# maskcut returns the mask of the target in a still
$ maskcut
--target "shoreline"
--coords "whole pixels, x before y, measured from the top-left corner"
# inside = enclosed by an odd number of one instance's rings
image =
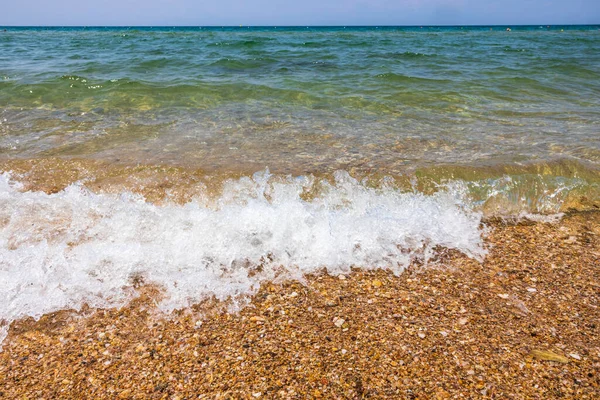
[[[513,224],[491,219],[487,241],[490,252],[482,263],[450,250],[433,265],[411,267],[397,277],[387,271],[355,269],[342,277],[321,274],[306,277],[306,282],[265,283],[247,306],[235,314],[209,304],[194,311],[176,312],[168,317],[157,317],[150,306],[157,293],[148,287],[141,288],[142,296],[123,309],[87,310],[85,319],[67,311],[45,316],[39,321],[18,321],[13,324],[0,354],[0,397],[67,398],[384,398],[596,398],[600,390],[600,238],[600,211],[569,212],[556,224],[529,221]]]
[[[380,188],[390,186],[404,192],[418,191],[426,195],[432,195],[451,182],[463,182],[474,185],[469,188],[475,202],[479,203],[486,217],[513,216],[525,213],[549,214],[600,209],[600,169],[595,165],[567,159],[549,160],[518,165],[512,163],[497,165],[452,165],[424,166],[396,173],[391,170],[332,169],[328,167],[319,172],[310,171],[299,174],[265,168],[257,170],[235,166],[226,170],[215,170],[198,165],[128,164],[90,158],[70,158],[50,157],[0,160],[0,174],[9,173],[11,179],[20,183],[23,191],[41,191],[47,194],[57,193],[74,184],[79,184],[94,193],[114,195],[129,192],[143,196],[144,201],[159,205],[171,203],[184,204],[198,197],[215,199],[221,195],[225,184],[268,171],[273,178],[285,181],[291,177],[307,176],[323,182],[334,182],[336,172],[343,171],[366,187]],[[305,193],[305,197],[310,198],[318,193]]]

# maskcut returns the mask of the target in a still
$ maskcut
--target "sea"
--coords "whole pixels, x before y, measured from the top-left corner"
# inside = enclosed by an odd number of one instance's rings
[[[533,26],[147,27],[0,27],[0,340],[14,320],[66,309],[120,307],[134,297],[139,283],[158,285],[164,293],[156,307],[168,313],[212,298],[241,306],[265,281],[299,280],[311,273],[343,274],[354,268],[384,268],[399,274],[409,265],[434,263],[440,252],[452,250],[483,261],[489,249],[485,241],[487,221],[531,219],[550,223],[566,212],[600,208],[600,26]]]

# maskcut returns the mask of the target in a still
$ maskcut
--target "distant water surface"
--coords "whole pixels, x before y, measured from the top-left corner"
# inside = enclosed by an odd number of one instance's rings
[[[424,166],[529,163],[568,159],[595,165],[600,163],[600,31],[598,26],[535,26],[517,27],[496,26],[490,27],[410,27],[112,28],[5,28],[0,37],[0,157],[87,157],[131,163],[143,162],[198,166],[209,170],[238,169],[253,171],[269,166],[273,172],[300,174],[325,170],[350,169],[375,170],[394,174]]]

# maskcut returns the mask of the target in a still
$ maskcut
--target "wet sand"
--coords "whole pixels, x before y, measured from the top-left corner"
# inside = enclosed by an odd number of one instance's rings
[[[151,399],[234,398],[423,398],[564,398],[595,399],[600,395],[600,211],[570,212],[559,223],[489,221],[489,256],[481,263],[454,252],[444,252],[435,263],[424,266],[414,265],[398,277],[384,271],[355,270],[346,276],[312,275],[303,283],[266,284],[239,313],[229,313],[223,306],[208,303],[166,318],[155,315],[152,304],[160,292],[149,286],[140,287],[140,298],[121,310],[86,310],[79,314],[63,312],[45,316],[38,322],[27,320],[14,322],[0,354],[0,398],[124,398]]]

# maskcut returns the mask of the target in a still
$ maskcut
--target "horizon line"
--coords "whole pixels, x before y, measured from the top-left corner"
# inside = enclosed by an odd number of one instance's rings
[[[512,24],[508,23],[502,24],[412,24],[403,25],[383,24],[370,25],[350,24],[343,25],[341,24],[327,25],[289,25],[285,24],[281,25],[245,25],[241,24],[233,25],[180,25],[176,24],[158,25],[113,25],[109,24],[103,25],[73,25],[69,24],[53,25],[0,25],[0,28],[60,28],[64,27],[83,28],[105,28],[109,27],[122,28],[241,28],[312,28],[335,27],[343,28],[350,27],[498,27],[508,26],[515,27],[542,26],[591,26],[600,25],[600,22],[596,23],[555,23],[551,24],[545,23]]]

